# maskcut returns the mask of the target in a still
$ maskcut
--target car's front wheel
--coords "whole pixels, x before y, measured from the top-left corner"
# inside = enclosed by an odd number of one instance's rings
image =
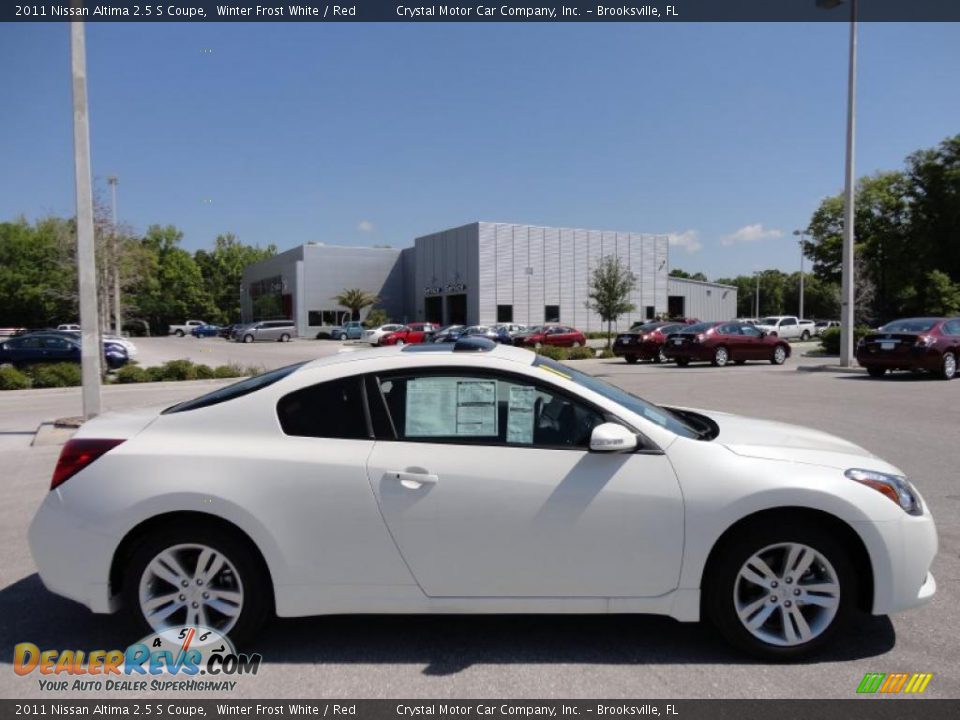
[[[886,373],[886,368],[880,367],[867,367],[867,371],[869,376],[873,378],[879,378],[883,377]]]
[[[718,346],[715,350],[712,364],[718,367],[722,367],[726,366],[730,358],[727,348],[723,346]]]
[[[943,356],[941,365],[940,378],[946,380],[950,380],[957,374],[957,362],[955,354],[952,352],[946,352]]]
[[[237,534],[194,525],[176,524],[145,537],[134,551],[125,569],[123,592],[124,608],[145,634],[185,625],[206,627],[228,636],[237,644],[242,644],[255,635],[270,614],[272,594],[265,569],[249,542]]]
[[[255,340],[254,339],[253,335],[249,334],[248,334],[243,337],[243,342],[246,343],[251,343]]]
[[[626,355],[624,358],[627,364],[636,364],[638,361],[638,357],[635,355]]]
[[[771,363],[777,365],[783,365],[786,359],[787,355],[786,348],[782,345],[777,345],[775,348],[771,357]]]
[[[183,330],[179,330],[179,329],[174,332],[175,336],[180,337],[182,338],[185,335]]]
[[[822,646],[843,623],[856,603],[857,577],[846,548],[827,531],[803,524],[780,522],[754,526],[736,536],[719,551],[707,572],[704,591],[706,613],[728,641],[752,655],[769,660],[792,660],[808,654]]]

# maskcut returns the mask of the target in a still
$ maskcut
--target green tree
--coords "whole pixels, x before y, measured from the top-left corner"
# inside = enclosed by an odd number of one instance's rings
[[[365,326],[373,328],[389,323],[389,317],[386,311],[381,308],[375,308],[370,310],[365,320]]]
[[[691,274],[679,268],[670,269],[669,276],[684,279],[689,279],[698,281],[707,282],[708,280],[707,276],[702,272],[698,272]]]
[[[926,309],[932,315],[950,316],[960,312],[960,284],[954,283],[947,274],[940,271],[934,270],[927,274],[926,299]]]
[[[194,254],[194,260],[200,269],[206,291],[216,308],[215,314],[211,316],[211,321],[221,323],[237,322],[240,318],[240,288],[244,267],[276,255],[276,246],[271,244],[264,248],[242,244],[234,233],[217,235],[213,251],[199,250]]]
[[[375,294],[356,288],[346,289],[335,297],[335,301],[341,306],[346,308],[351,311],[351,319],[355,320],[359,319],[360,312],[365,308],[374,305],[379,302],[379,298]]]
[[[636,278],[627,266],[623,264],[618,256],[603,257],[592,272],[588,292],[588,299],[585,303],[586,308],[598,314],[607,324],[607,347],[610,348],[612,325],[620,316],[635,310],[635,305],[628,300],[636,285]]]
[[[60,218],[49,217],[30,224],[23,218],[11,223],[0,223],[0,306],[3,312],[4,323],[29,327],[35,327],[74,321],[78,318],[75,254],[75,223]]]

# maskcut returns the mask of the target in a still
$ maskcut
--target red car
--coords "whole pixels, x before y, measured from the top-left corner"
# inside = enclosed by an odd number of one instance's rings
[[[627,363],[633,364],[640,360],[647,360],[659,363],[668,361],[663,349],[666,338],[669,334],[682,331],[687,323],[676,321],[656,321],[633,327],[628,331],[617,335],[613,345],[613,354],[619,357],[624,357]]]
[[[415,344],[427,342],[438,328],[436,324],[419,322],[417,323],[410,323],[400,330],[385,334],[380,340],[379,345],[392,345]]]
[[[866,368],[871,377],[881,377],[889,370],[905,370],[934,372],[943,379],[950,380],[957,374],[957,360],[960,355],[960,318],[910,318],[896,320],[863,337],[857,345],[856,356],[860,365]]]
[[[742,364],[749,360],[765,360],[777,365],[782,365],[790,355],[791,348],[788,342],[774,335],[770,335],[749,324],[735,321],[702,323],[689,326],[668,336],[663,350],[668,358],[676,361],[679,366],[686,366],[692,361],[706,361],[721,367],[731,362]]]
[[[552,346],[567,347],[578,346],[582,347],[586,345],[586,338],[584,334],[575,328],[559,325],[549,325],[542,327],[539,331],[528,334],[523,340],[524,345],[530,347]]]

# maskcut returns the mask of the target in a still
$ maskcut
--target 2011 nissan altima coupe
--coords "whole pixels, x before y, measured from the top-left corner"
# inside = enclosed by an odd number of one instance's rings
[[[273,612],[280,616],[350,613],[656,613],[691,622],[707,616],[734,645],[765,658],[794,659],[823,645],[855,609],[885,615],[930,601],[936,586],[929,569],[938,547],[934,522],[922,498],[903,472],[859,446],[815,430],[717,412],[655,406],[610,384],[522,349],[471,337],[452,344],[427,344],[338,355],[269,372],[163,410],[107,414],[86,423],[64,448],[47,494],[29,530],[30,546],[46,587],[104,614],[123,607],[146,631],[188,624],[211,627],[244,643]]]

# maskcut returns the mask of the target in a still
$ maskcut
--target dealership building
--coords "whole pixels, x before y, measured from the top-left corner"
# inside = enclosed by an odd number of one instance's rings
[[[712,320],[729,319],[736,315],[737,291],[735,287],[669,277],[669,241],[667,235],[548,227],[492,222],[476,222],[416,238],[412,247],[401,249],[382,247],[348,247],[307,243],[245,268],[241,290],[242,319],[246,322],[276,317],[293,318],[300,336],[311,337],[341,322],[349,314],[334,298],[346,289],[357,288],[375,294],[391,320],[404,322],[427,321],[443,324],[489,324],[505,322],[533,325],[556,321],[586,331],[606,329],[602,319],[587,307],[591,273],[601,258],[616,255],[637,280],[630,298],[634,311],[619,318],[616,328],[623,329],[637,321],[664,315]]]

